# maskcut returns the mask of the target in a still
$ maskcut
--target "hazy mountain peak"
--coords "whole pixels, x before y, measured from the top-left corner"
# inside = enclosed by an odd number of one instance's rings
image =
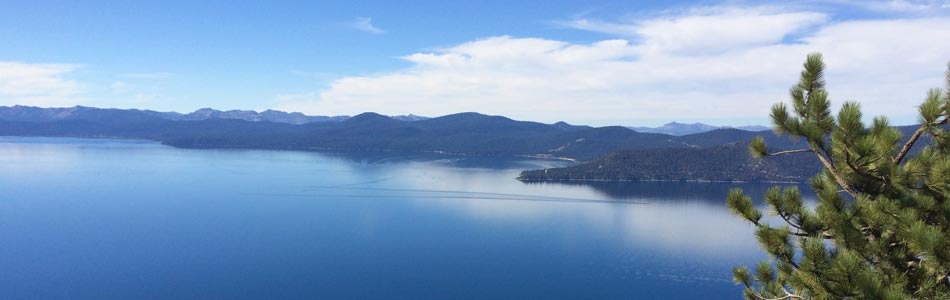
[[[221,112],[221,111],[211,108],[202,108],[195,111],[187,114],[191,115],[208,115]]]
[[[387,116],[378,113],[372,112],[365,112],[352,117],[351,117],[344,121],[346,123],[360,123],[365,122],[386,121],[395,121],[395,120]]]
[[[762,131],[771,130],[771,128],[766,126],[756,125],[747,125],[743,126],[739,126],[735,127],[734,128],[747,131]]]
[[[390,118],[397,120],[404,121],[408,121],[408,122],[424,120],[429,119],[429,117],[420,116],[412,114],[407,114],[409,115],[398,115],[390,116]]]
[[[443,116],[444,117],[490,117],[487,115],[476,112],[458,112],[460,113],[456,113]]]
[[[649,133],[659,133],[680,136],[706,132],[726,128],[733,128],[746,131],[759,131],[766,130],[769,128],[762,126],[742,126],[738,127],[724,126],[718,126],[706,124],[698,122],[692,123],[682,123],[674,121],[658,127],[627,127],[638,132]]]

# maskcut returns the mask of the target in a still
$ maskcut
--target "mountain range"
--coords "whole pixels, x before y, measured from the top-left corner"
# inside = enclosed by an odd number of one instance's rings
[[[749,138],[753,133],[732,129],[720,129],[734,134],[707,132],[705,136],[717,136],[710,141],[700,136],[673,136],[664,134],[642,133],[619,126],[596,127],[572,125],[564,122],[549,124],[513,120],[502,116],[491,116],[475,113],[461,113],[432,118],[389,117],[374,113],[365,113],[351,117],[319,117],[272,111],[258,113],[251,111],[223,111],[203,109],[187,114],[128,109],[101,109],[92,107],[48,108],[15,106],[0,108],[0,135],[28,135],[148,139],[179,147],[204,148],[268,148],[314,150],[359,150],[435,152],[477,155],[525,155],[566,158],[583,161],[590,160],[612,151],[626,149],[701,147],[707,144],[717,144]]]
[[[368,151],[436,153],[476,156],[526,156],[572,160],[580,163],[566,168],[524,172],[520,178],[527,181],[562,180],[633,180],[800,181],[817,172],[817,165],[805,155],[789,156],[788,161],[766,162],[751,160],[745,146],[754,136],[762,136],[773,151],[802,147],[798,142],[768,131],[755,132],[731,128],[721,128],[699,133],[680,136],[639,132],[620,126],[595,127],[573,125],[563,122],[551,124],[513,120],[505,117],[470,113],[459,113],[433,118],[384,116],[376,113],[365,113],[350,117],[316,117],[272,111],[265,112],[200,110],[189,114],[168,113],[143,110],[103,109],[87,107],[49,108],[16,106],[0,108],[0,135],[101,138],[146,139],[177,147],[202,148],[285,149],[311,151]],[[912,127],[901,127],[902,131],[912,131]]]
[[[296,124],[303,124],[317,122],[339,122],[350,118],[350,116],[310,116],[297,112],[286,112],[274,110],[267,110],[260,112],[249,110],[233,110],[223,111],[210,108],[202,108],[190,113],[183,114],[176,112],[161,112],[149,110],[112,110],[116,111],[126,111],[131,114],[137,113],[174,121],[194,121],[214,119],[230,119],[254,122],[266,122]],[[91,111],[109,109],[102,109],[79,106],[64,108],[44,108],[25,106],[13,106],[11,107],[0,107],[0,120],[15,121],[40,122],[75,119],[77,115],[87,114]],[[427,119],[426,117],[411,115],[389,116],[392,118],[405,121],[415,121]]]
[[[680,136],[699,133],[706,132],[718,129],[724,129],[733,128],[748,131],[761,131],[770,130],[770,127],[755,125],[731,127],[732,126],[718,126],[699,123],[687,124],[685,123],[671,122],[658,127],[627,127],[636,131],[646,133],[656,133],[667,134],[676,136]]]

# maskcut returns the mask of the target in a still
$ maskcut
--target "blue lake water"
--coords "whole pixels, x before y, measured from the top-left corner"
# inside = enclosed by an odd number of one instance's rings
[[[737,185],[758,196],[770,185],[717,183],[642,183],[526,184],[513,180],[520,170],[556,166],[561,162],[386,154],[319,153],[279,151],[177,149],[151,142],[80,139],[0,137],[0,299],[236,299],[249,298],[368,299],[485,299],[740,299],[740,289],[731,282],[730,269],[739,264],[750,264],[765,258],[752,237],[753,228],[727,213],[724,203],[725,193]]]

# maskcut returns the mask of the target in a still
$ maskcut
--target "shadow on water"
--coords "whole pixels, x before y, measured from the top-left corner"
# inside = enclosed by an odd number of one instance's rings
[[[744,183],[722,182],[664,182],[654,181],[644,182],[622,181],[563,181],[561,182],[526,182],[525,185],[584,187],[590,188],[608,198],[627,200],[636,199],[663,202],[703,202],[724,205],[727,193],[734,188],[740,188],[757,202],[761,202],[766,191],[770,188],[776,186],[786,187],[797,186],[807,200],[815,198],[814,193],[806,184],[784,183]]]

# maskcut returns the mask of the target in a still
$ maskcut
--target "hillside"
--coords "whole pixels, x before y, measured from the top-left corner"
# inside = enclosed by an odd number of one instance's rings
[[[709,132],[685,136],[674,139],[690,146],[676,148],[623,150],[610,153],[592,161],[568,167],[523,171],[517,179],[528,182],[545,181],[741,181],[745,182],[760,181],[804,182],[821,171],[821,166],[814,156],[807,153],[770,157],[766,159],[756,159],[751,156],[747,147],[749,141],[756,136],[762,136],[772,151],[801,148],[803,142],[794,140],[768,132],[747,132],[735,129],[720,129]],[[918,126],[901,126],[897,129],[907,138]],[[929,138],[923,138],[913,149],[911,153],[915,153],[929,143]]]
[[[630,150],[614,152],[590,162],[569,167],[527,171],[521,173],[518,180],[527,181],[581,181],[585,180],[670,181],[776,181],[799,182],[804,181],[820,171],[821,167],[817,161],[806,155],[776,157],[765,160],[754,159],[748,152],[745,144],[729,143],[729,144],[705,148],[685,148]]]

